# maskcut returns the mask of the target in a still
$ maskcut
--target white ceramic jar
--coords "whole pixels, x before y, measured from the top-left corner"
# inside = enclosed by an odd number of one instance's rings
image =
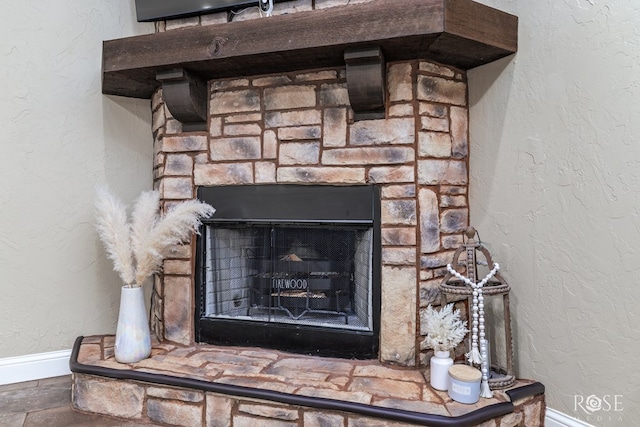
[[[434,389],[444,391],[448,390],[449,384],[449,377],[448,370],[453,364],[453,360],[450,356],[450,351],[435,351],[430,361],[430,384]]]

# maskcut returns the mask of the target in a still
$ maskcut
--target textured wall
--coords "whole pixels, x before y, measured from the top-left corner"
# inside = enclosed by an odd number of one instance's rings
[[[0,28],[0,73],[2,84],[0,95],[0,144],[3,150],[0,159],[0,358],[71,348],[76,335],[114,332],[119,298],[119,281],[105,258],[93,227],[93,194],[96,183],[107,183],[128,202],[142,189],[151,188],[152,144],[149,101],[111,98],[101,95],[101,41],[154,30],[152,24],[141,25],[134,21],[133,0],[54,2],[0,0],[3,22]]]
[[[570,1],[480,0],[486,4],[520,16],[520,46],[517,55],[469,72],[471,157],[471,223],[475,225],[514,288],[512,301],[519,375],[537,379],[547,386],[548,406],[596,425],[634,425],[640,417],[640,371],[637,367],[637,355],[640,348],[640,288],[638,279],[640,271],[640,119],[640,33],[640,3],[633,1],[574,0]],[[600,399],[603,406],[590,415],[574,403],[575,395]],[[603,399],[620,394],[618,412],[609,411]]]

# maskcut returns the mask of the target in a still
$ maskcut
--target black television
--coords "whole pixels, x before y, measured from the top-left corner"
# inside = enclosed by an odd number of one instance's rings
[[[263,9],[267,9],[268,1],[264,0],[135,0],[137,19],[140,22],[146,22],[186,17],[228,10],[234,10],[254,6],[258,7],[261,3],[264,5]],[[274,0],[275,3],[290,0]]]

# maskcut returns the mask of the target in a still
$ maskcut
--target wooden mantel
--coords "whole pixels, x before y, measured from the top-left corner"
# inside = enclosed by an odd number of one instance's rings
[[[469,0],[377,0],[365,3],[215,25],[194,27],[107,41],[103,45],[103,94],[149,99],[161,83],[156,76],[177,68],[185,70],[203,80],[302,70],[345,65],[345,50],[374,47],[380,49],[385,61],[405,60],[417,58],[428,59],[467,70],[493,61],[517,52],[517,17]]]

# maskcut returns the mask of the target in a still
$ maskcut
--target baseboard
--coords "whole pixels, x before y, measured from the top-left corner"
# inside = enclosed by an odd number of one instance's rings
[[[0,359],[0,385],[16,383],[59,376],[67,375],[71,373],[69,366],[69,361],[72,350],[62,350],[51,352],[4,358]]]
[[[594,426],[578,419],[569,416],[561,412],[554,410],[550,408],[547,408],[545,414],[545,426],[548,427],[594,427]]]

